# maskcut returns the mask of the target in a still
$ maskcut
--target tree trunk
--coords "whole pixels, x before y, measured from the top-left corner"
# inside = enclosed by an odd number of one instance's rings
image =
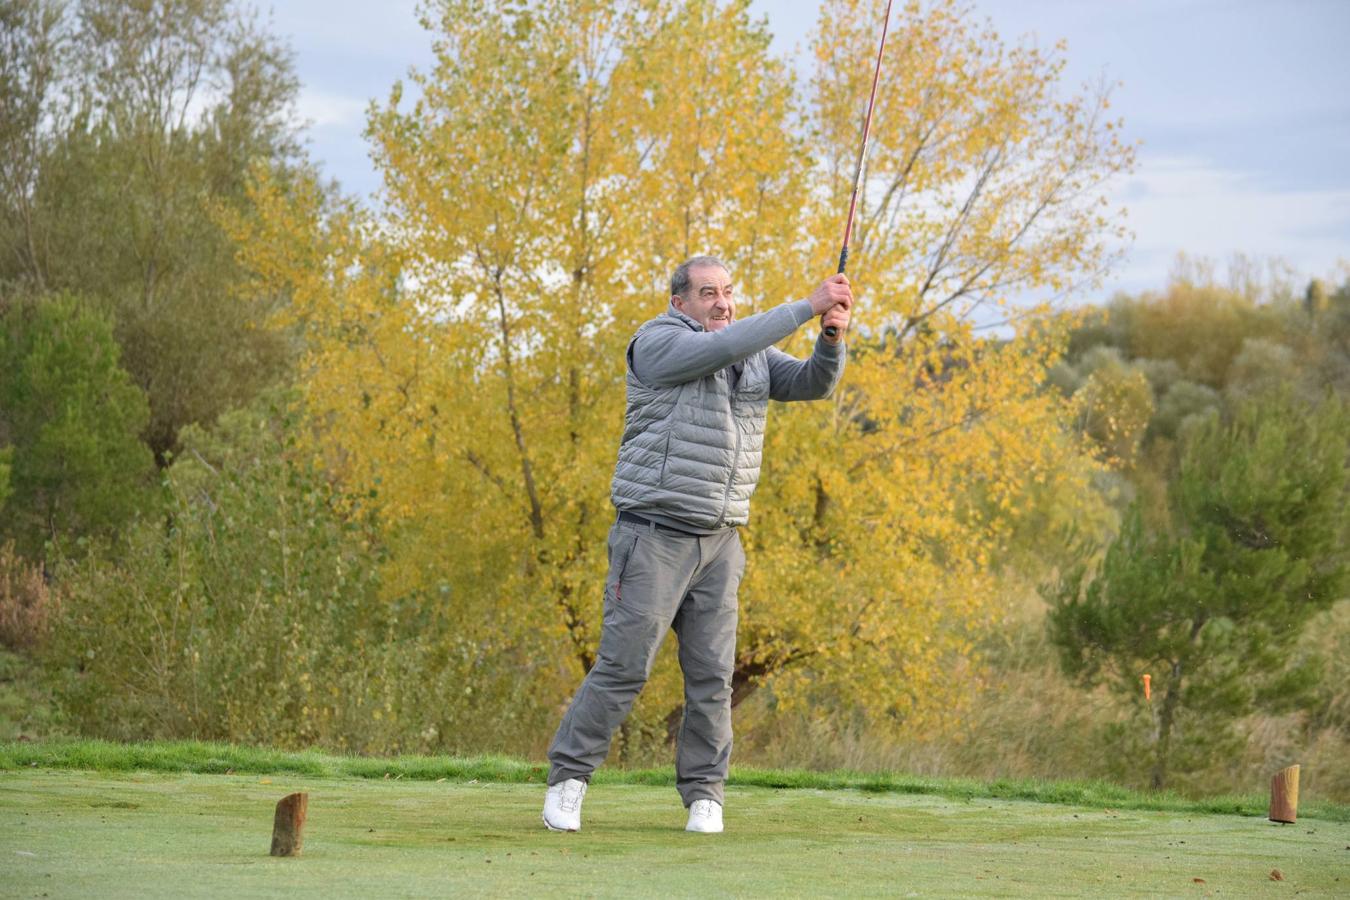
[[[678,704],[665,716],[666,738],[668,746],[675,746],[678,742],[679,732],[683,722],[685,708],[683,704]]]
[[[1181,662],[1173,662],[1172,671],[1159,720],[1159,729],[1151,780],[1152,787],[1157,791],[1165,786],[1166,772],[1170,750],[1170,738],[1181,688]]]

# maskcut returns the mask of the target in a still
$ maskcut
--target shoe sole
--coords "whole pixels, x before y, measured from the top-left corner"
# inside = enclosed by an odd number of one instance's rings
[[[578,829],[574,829],[560,828],[553,826],[541,813],[541,819],[547,830],[553,832],[574,833],[580,830]]]

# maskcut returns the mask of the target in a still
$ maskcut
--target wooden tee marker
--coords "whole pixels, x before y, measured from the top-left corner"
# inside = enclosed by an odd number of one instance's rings
[[[1280,771],[1273,776],[1271,784],[1271,796],[1269,816],[1270,821],[1291,824],[1295,822],[1298,802],[1299,766],[1294,765]]]
[[[282,857],[299,856],[302,850],[303,837],[302,833],[307,813],[307,793],[293,793],[280,800],[276,807],[270,855]]]

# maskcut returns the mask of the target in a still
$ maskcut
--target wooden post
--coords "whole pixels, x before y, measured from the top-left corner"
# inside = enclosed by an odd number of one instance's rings
[[[276,807],[270,856],[300,856],[302,849],[303,837],[302,833],[307,813],[307,793],[293,793],[280,800]]]
[[[1271,784],[1271,797],[1269,817],[1271,821],[1293,824],[1296,820],[1299,782],[1299,765],[1294,765],[1280,771],[1273,776]]]

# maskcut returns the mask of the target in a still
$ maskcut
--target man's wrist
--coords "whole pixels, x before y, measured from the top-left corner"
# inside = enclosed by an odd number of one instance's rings
[[[797,326],[803,325],[815,316],[814,310],[809,299],[801,299],[787,304],[793,313]]]
[[[831,339],[825,335],[823,330],[818,337],[816,344],[816,353],[824,349],[825,355],[838,356],[844,346],[844,335],[843,330],[838,330],[836,339]]]

